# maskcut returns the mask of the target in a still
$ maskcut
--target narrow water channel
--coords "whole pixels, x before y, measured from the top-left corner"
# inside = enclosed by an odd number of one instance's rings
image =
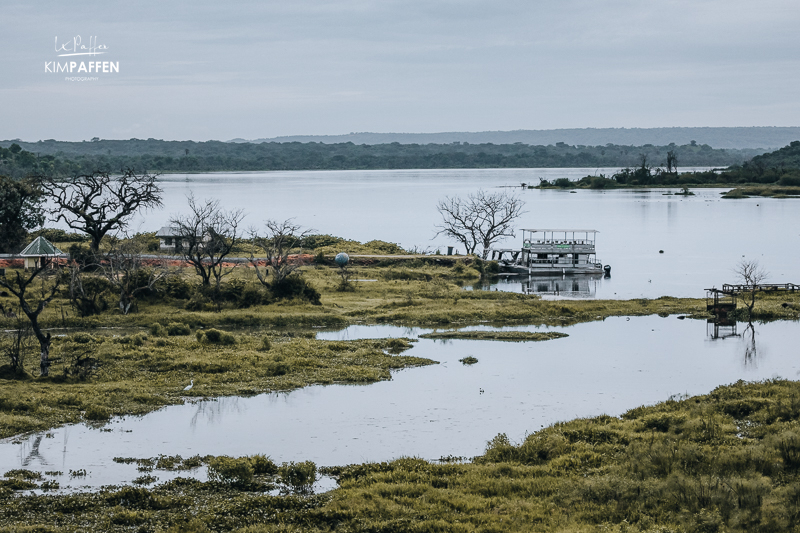
[[[552,329],[568,333],[570,337],[542,342],[519,343],[471,340],[436,341],[420,339],[408,353],[440,361],[438,365],[395,371],[392,380],[368,385],[315,386],[283,394],[266,394],[247,398],[229,397],[168,407],[141,417],[116,418],[101,428],[77,424],[21,438],[0,441],[0,473],[15,468],[63,472],[54,478],[64,487],[97,487],[108,484],[128,483],[140,474],[134,465],[114,464],[113,457],[151,457],[159,455],[247,455],[263,453],[278,461],[314,460],[318,465],[337,465],[412,456],[434,459],[449,455],[471,457],[483,452],[486,442],[502,431],[517,442],[527,434],[557,421],[602,414],[619,415],[633,407],[665,400],[673,395],[707,393],[722,384],[779,377],[797,379],[800,364],[795,355],[800,339],[800,324],[794,321],[755,325],[754,337],[740,324],[738,337],[713,339],[705,321],[652,316],[644,317],[616,317],[596,322]],[[395,336],[415,337],[424,330],[387,326],[354,326],[341,331],[318,333],[320,339],[350,339]],[[467,367],[458,360],[471,354],[479,363]],[[179,475],[156,471],[160,482]],[[69,477],[69,471],[87,470],[86,477]],[[204,469],[180,475],[205,476]]]

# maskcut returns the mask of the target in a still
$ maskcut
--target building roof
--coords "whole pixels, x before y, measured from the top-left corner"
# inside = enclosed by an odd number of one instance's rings
[[[178,228],[171,226],[164,226],[156,232],[156,237],[175,237],[179,236]]]
[[[63,255],[63,252],[42,236],[39,236],[24,249],[19,255],[23,257],[54,256],[59,255]]]

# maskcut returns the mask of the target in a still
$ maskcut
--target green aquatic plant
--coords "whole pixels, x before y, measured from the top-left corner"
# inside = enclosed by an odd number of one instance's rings
[[[238,487],[247,487],[253,480],[255,471],[250,459],[245,457],[241,458],[233,458],[225,456],[211,458],[208,463],[208,474],[209,480],[218,482]]]
[[[283,463],[278,469],[278,479],[288,488],[297,493],[309,493],[317,478],[317,468],[315,463],[311,461],[296,462]]]

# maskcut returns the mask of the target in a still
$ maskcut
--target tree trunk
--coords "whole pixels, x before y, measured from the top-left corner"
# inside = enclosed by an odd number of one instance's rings
[[[99,252],[99,245],[103,235],[99,235],[99,236],[92,234],[90,234],[91,240],[90,245],[90,249],[94,254],[98,254]]]
[[[40,358],[40,376],[48,376],[50,363],[49,358],[49,352],[51,344],[51,334],[48,332],[46,336],[41,330],[38,324],[38,313],[34,313],[26,311],[26,314],[30,321],[33,332],[40,344],[41,351]]]
[[[41,349],[40,368],[40,376],[48,376],[50,363],[49,359],[50,339],[50,334],[48,334],[47,339],[44,343],[40,340]]]

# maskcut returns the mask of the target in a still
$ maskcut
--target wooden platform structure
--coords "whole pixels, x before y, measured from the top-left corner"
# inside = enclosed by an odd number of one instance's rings
[[[706,298],[707,310],[719,318],[727,318],[728,314],[736,309],[737,305],[737,293],[726,291],[723,289],[711,288],[706,290]]]
[[[728,314],[736,309],[738,296],[744,294],[749,294],[754,291],[771,293],[800,291],[800,285],[789,283],[783,284],[757,284],[753,285],[741,284],[723,284],[721,289],[714,288],[706,289],[706,296],[707,310],[719,318],[726,318]]]
[[[723,284],[721,291],[724,293],[733,295],[746,292],[749,293],[753,291],[772,292],[786,291],[791,292],[800,291],[800,285],[789,283],[784,284],[758,284],[754,285],[738,284]]]

